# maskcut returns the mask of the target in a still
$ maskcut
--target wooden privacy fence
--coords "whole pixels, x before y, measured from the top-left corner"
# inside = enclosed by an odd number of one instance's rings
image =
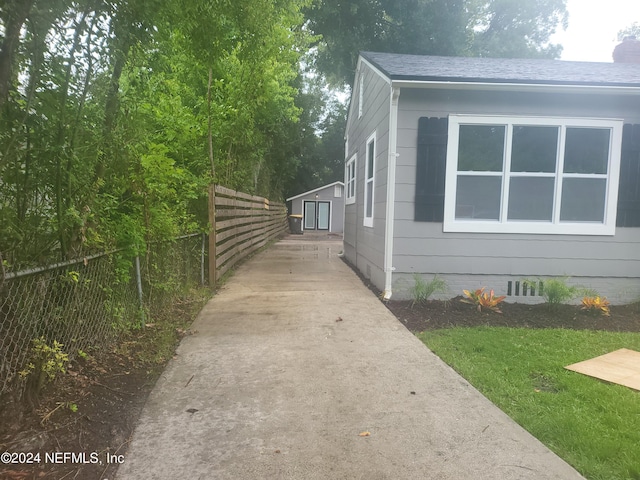
[[[239,261],[266,244],[286,230],[287,226],[286,206],[282,203],[272,202],[265,198],[235,191],[218,185],[212,185],[209,189],[209,215],[212,233],[209,237],[209,282],[212,286],[231,268]]]

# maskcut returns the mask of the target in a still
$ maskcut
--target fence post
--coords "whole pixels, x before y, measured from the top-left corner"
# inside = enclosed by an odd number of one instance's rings
[[[217,280],[216,261],[216,222],[215,215],[216,211],[215,206],[215,185],[211,184],[209,187],[209,205],[208,212],[210,228],[209,237],[209,284],[211,288],[214,288]]]
[[[135,260],[136,280],[138,296],[140,306],[141,320],[141,326],[144,326],[146,322],[145,318],[144,307],[143,295],[141,277],[141,273],[139,255],[136,255]]]
[[[202,235],[201,250],[200,268],[201,278],[201,286],[205,286],[205,266],[206,238],[206,234],[202,232],[201,237]]]

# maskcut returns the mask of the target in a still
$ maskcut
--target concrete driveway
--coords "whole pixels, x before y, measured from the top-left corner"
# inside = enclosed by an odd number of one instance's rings
[[[198,332],[185,338],[151,394],[117,476],[118,480],[163,479],[456,479],[579,479],[580,475],[500,411],[416,339],[363,284],[338,256],[342,242],[289,236],[244,264],[201,312],[192,329]]]

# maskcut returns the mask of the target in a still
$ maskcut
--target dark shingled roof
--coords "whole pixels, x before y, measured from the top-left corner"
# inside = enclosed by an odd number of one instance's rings
[[[515,59],[464,57],[427,56],[369,52],[361,52],[361,56],[379,69],[392,80],[412,80],[416,81],[512,83],[521,84],[617,86],[640,87],[640,64],[581,62],[540,59]]]

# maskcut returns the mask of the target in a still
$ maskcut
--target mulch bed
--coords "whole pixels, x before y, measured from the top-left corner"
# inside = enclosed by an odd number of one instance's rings
[[[431,301],[414,305],[412,301],[390,301],[386,303],[390,311],[410,330],[415,332],[455,327],[496,326],[532,328],[553,328],[601,330],[627,332],[640,332],[640,304],[635,304],[610,307],[611,315],[607,316],[584,312],[576,305],[560,305],[552,307],[545,304],[530,305],[514,303],[500,303],[502,313],[486,312],[477,312],[473,306],[460,301],[461,296],[449,301]]]

